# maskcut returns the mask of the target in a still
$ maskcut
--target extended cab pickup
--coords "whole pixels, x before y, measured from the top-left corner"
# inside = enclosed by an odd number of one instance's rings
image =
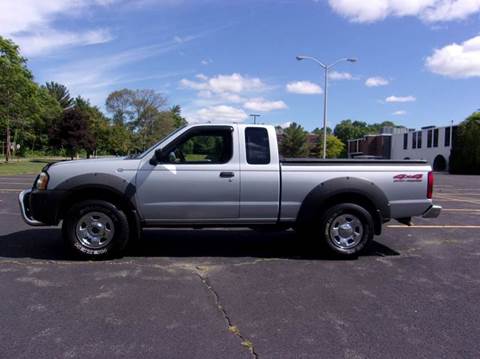
[[[130,239],[139,238],[144,227],[251,227],[274,226],[280,229],[293,228],[309,239],[323,244],[326,248],[341,256],[352,256],[364,249],[374,236],[381,234],[382,224],[392,218],[407,224],[412,216],[437,217],[442,208],[432,204],[433,177],[430,166],[424,161],[284,159],[279,156],[276,133],[273,126],[231,124],[192,124],[179,129],[140,155],[132,157],[69,161],[48,164],[37,177],[32,188],[22,192],[19,197],[21,212],[25,221],[32,226],[57,225],[62,221],[63,236],[71,248],[77,253],[90,258],[105,257],[120,253]]]

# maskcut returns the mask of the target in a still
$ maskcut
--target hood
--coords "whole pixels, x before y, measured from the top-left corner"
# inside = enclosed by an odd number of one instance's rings
[[[44,170],[47,169],[58,166],[86,166],[94,164],[94,162],[96,166],[99,163],[109,164],[127,160],[127,157],[111,157],[107,157],[87,159],[73,160],[62,160],[50,163],[45,166]]]

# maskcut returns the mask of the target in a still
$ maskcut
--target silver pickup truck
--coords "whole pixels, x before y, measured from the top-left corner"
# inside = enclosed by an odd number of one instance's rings
[[[74,252],[88,258],[104,258],[121,253],[128,241],[141,237],[142,227],[234,227],[295,229],[305,237],[344,257],[356,255],[370,242],[374,235],[380,235],[383,223],[392,219],[408,224],[412,216],[437,217],[442,207],[432,204],[433,177],[430,166],[424,161],[283,159],[279,155],[276,132],[273,126],[232,124],[193,124],[177,130],[143,153],[133,157],[67,161],[47,165],[37,177],[32,188],[24,191],[18,196],[23,219],[31,226],[57,225],[62,221],[63,237]]]

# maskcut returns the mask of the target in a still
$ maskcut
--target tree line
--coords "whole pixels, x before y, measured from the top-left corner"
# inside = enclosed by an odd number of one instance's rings
[[[317,128],[310,133],[297,123],[291,123],[288,127],[284,129],[277,127],[277,132],[280,133],[279,139],[280,141],[280,153],[285,157],[316,157],[318,158],[323,156],[323,129]],[[395,127],[396,125],[390,121],[386,121],[379,123],[369,124],[362,121],[354,121],[347,119],[338,123],[333,130],[327,127],[327,150],[326,152],[327,158],[343,158],[347,157],[347,150],[348,140],[357,139],[369,134],[376,134],[380,133],[383,127]]]
[[[167,100],[163,95],[153,90],[147,89],[136,90],[124,89],[112,92],[106,99],[105,107],[109,116],[105,115],[97,106],[93,106],[88,100],[80,96],[72,98],[66,86],[55,82],[48,82],[42,85],[37,84],[27,66],[27,60],[21,56],[18,46],[10,40],[0,37],[0,129],[4,136],[4,152],[7,162],[15,151],[22,156],[30,153],[76,157],[81,153],[88,157],[95,155],[124,155],[144,150],[173,130],[187,123],[181,115],[181,108],[177,105],[169,107]]]

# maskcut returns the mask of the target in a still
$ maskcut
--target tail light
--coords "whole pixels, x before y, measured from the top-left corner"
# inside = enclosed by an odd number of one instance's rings
[[[427,194],[427,198],[430,199],[432,199],[433,190],[434,180],[433,172],[431,170],[428,174]]]

